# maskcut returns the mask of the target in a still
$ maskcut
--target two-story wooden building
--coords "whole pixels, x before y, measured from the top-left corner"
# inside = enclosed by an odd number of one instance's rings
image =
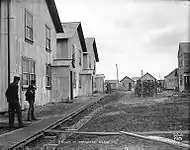
[[[175,68],[174,70],[164,77],[164,86],[165,84],[164,88],[168,90],[174,90],[178,89],[178,68]]]
[[[99,59],[97,49],[95,38],[91,37],[87,38],[85,38],[86,48],[87,46],[87,52],[83,52],[83,70],[81,74],[81,81],[83,85],[81,89],[81,95],[92,95],[94,93],[95,89],[95,84],[96,66],[96,62],[99,62]]]
[[[178,58],[178,68],[179,84],[179,91],[190,91],[190,42],[181,42],[183,43],[179,43]]]
[[[62,28],[63,26],[64,33],[61,33],[57,34],[57,50],[56,59],[54,59],[53,68],[52,66],[53,72],[53,88],[54,86],[53,94],[52,98],[57,100],[55,101],[65,101],[70,100],[74,97],[80,96],[81,94],[82,83],[81,74],[83,70],[83,53],[88,51],[87,50],[86,45],[82,29],[81,23],[79,22],[70,22],[66,23],[62,23]]]
[[[0,106],[0,111],[5,111],[7,108],[7,104],[5,96],[5,92],[8,86],[8,83],[12,82],[14,76],[20,76],[21,78],[19,94],[20,94],[20,101],[23,107],[25,104],[25,91],[29,84],[32,79],[36,80],[37,91],[36,92],[36,104],[41,105],[46,103],[52,101],[51,94],[52,96],[51,71],[51,65],[56,57],[56,33],[60,33],[64,31],[63,30],[56,7],[54,0],[29,0],[25,1],[17,0],[1,0],[0,3],[0,64]]]

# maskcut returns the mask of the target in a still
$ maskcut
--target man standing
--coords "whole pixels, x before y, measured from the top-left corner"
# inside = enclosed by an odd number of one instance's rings
[[[9,111],[8,109],[9,117],[9,126],[10,128],[14,127],[14,122],[15,112],[17,115],[18,120],[19,124],[19,127],[24,127],[22,119],[22,114],[21,107],[19,102],[18,89],[18,84],[20,80],[20,77],[14,76],[14,82],[9,85],[7,90],[5,94],[8,102],[9,107],[8,105],[8,107]]]
[[[30,121],[33,120],[37,120],[34,115],[34,109],[35,95],[35,88],[36,90],[35,86],[35,82],[36,84],[35,80],[32,80],[31,83],[27,89],[25,96],[26,96],[26,101],[28,101],[29,105],[28,115],[28,119],[26,120]]]

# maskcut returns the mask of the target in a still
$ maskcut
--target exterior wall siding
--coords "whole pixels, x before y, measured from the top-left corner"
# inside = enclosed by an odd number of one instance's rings
[[[64,67],[60,66],[62,67],[53,67],[52,72],[52,80],[53,78],[52,85],[52,100],[58,102],[63,101],[61,102],[66,101],[68,101],[70,98],[70,74],[69,67]]]
[[[81,80],[82,84],[81,91],[81,96],[88,96],[92,94],[92,78],[91,74],[83,74],[82,77],[82,82]]]
[[[96,77],[95,80],[95,92],[101,92],[99,93],[104,92],[104,78],[102,77]]]
[[[135,82],[134,82],[131,80],[127,78],[126,78],[121,81],[122,85],[122,89],[125,90],[130,91],[128,90],[132,91],[131,90],[133,91],[135,87]],[[129,87],[129,84],[131,84],[131,87]],[[131,89],[130,90],[130,88],[131,88]]]
[[[172,71],[174,72],[170,72],[172,73],[170,74],[164,78],[165,84],[165,89],[171,90],[178,89],[178,76],[177,78],[178,74],[176,77],[175,73],[176,75],[176,71]]]
[[[5,92],[8,86],[8,62],[7,39],[7,19],[4,19],[7,17],[7,13],[6,0],[1,0],[0,7],[0,69],[0,88],[0,112],[3,111],[7,110],[7,105],[8,107],[7,101],[5,96]]]
[[[186,75],[189,79],[190,81],[190,64],[189,66],[190,58],[188,57],[190,54],[190,53],[183,53],[180,49],[178,57],[178,62],[179,74],[178,72],[179,76],[178,74],[179,82],[178,80],[179,87],[179,91],[183,91],[188,90],[190,89],[186,89],[185,86],[185,77]],[[190,88],[190,85],[188,85],[189,86]]]
[[[22,77],[22,58],[23,56],[34,60],[36,64],[35,63],[36,84],[37,88],[36,95],[36,105],[41,105],[47,103],[51,101],[51,90],[46,89],[46,63],[52,63],[55,56],[56,48],[56,32],[48,9],[45,0],[40,0],[20,1],[16,1],[12,0],[11,3],[10,17],[14,19],[10,19],[10,54],[11,62],[10,66],[11,74],[11,83],[15,75]],[[33,43],[25,42],[25,10],[29,11],[33,16]],[[47,52],[45,46],[46,39],[45,38],[45,28],[46,24],[51,30],[51,52]],[[21,88],[22,84],[20,81],[20,102],[24,108],[27,104],[25,101],[25,89]],[[6,49],[5,45],[1,48]],[[6,18],[6,15],[2,17]],[[5,30],[2,32],[6,32]]]
[[[79,37],[77,32],[76,30],[72,38],[70,40],[69,38],[68,45],[68,50],[70,51],[69,55],[70,53],[70,57],[71,57],[73,46],[74,44],[75,50],[75,68],[71,68],[72,71],[75,72],[76,72],[76,88],[73,88],[73,96],[76,97],[80,96],[81,94],[81,88],[79,86],[79,78],[81,71],[82,73],[83,65],[83,57],[82,48],[80,44]],[[81,65],[79,65],[79,53],[80,55],[79,51],[81,51]]]

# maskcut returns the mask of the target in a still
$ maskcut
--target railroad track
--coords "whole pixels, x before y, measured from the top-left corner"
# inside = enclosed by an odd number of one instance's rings
[[[39,132],[35,134],[34,134],[28,138],[27,138],[23,140],[18,143],[17,143],[12,146],[8,148],[12,149],[17,149],[22,148],[28,144],[32,142],[41,137],[43,137],[47,130],[52,130],[58,127],[65,122],[72,119],[73,118],[78,115],[83,111],[85,110],[96,103],[104,98],[106,96],[104,96],[102,97],[97,100],[96,100],[93,102],[84,106],[69,114],[63,118],[52,124],[50,124],[50,125]]]

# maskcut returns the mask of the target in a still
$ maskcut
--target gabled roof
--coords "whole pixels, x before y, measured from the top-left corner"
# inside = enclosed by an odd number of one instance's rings
[[[54,0],[46,0],[47,6],[51,17],[57,33],[63,33],[63,30],[59,16],[56,6],[56,5]]]
[[[142,76],[139,80],[141,80],[144,76],[148,75],[155,79],[156,81],[157,79],[149,73],[148,72]]]
[[[96,61],[97,62],[99,62],[99,59],[97,50],[95,38],[91,37],[87,37],[89,38],[85,38],[85,40],[87,47],[93,46],[94,53]]]
[[[105,80],[105,83],[109,83],[116,84],[119,82],[116,80]]]
[[[174,76],[177,76],[178,72],[178,68],[175,68],[174,70],[164,77],[165,78],[166,78],[172,74],[175,73]]]
[[[57,35],[57,39],[67,39],[72,38],[75,32],[77,31],[79,38],[79,39],[83,52],[87,52],[86,44],[85,41],[82,29],[81,22],[65,22],[61,24],[63,25],[62,26],[64,33],[58,34]]]
[[[178,55],[179,57],[179,52],[182,51],[184,53],[190,53],[190,42],[180,42],[179,45]]]
[[[127,76],[126,76],[119,82],[121,82],[126,79],[128,79],[132,81],[132,82],[136,82],[135,81]]]
[[[103,74],[96,74],[96,77],[105,78],[105,75]]]

